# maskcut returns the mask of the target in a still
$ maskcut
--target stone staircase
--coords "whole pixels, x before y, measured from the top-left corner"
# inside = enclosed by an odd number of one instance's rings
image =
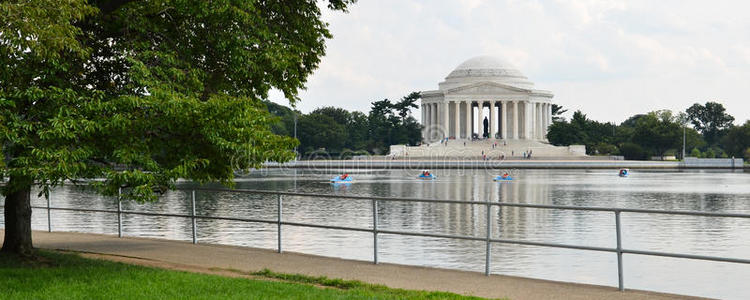
[[[505,159],[522,159],[525,153],[532,152],[531,158],[577,158],[585,157],[585,147],[581,145],[563,146],[554,146],[542,141],[524,140],[471,140],[457,139],[455,140],[448,140],[447,143],[439,142],[418,146],[413,146],[395,145],[391,147],[390,157],[395,159],[402,158],[418,158],[433,159],[450,158],[481,159],[485,157],[488,159],[498,159],[504,155]]]

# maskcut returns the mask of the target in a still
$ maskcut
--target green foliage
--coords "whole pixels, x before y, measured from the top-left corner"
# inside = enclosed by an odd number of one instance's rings
[[[709,148],[703,153],[702,158],[716,158],[716,153],[715,153],[713,148]]]
[[[320,148],[324,148],[328,150],[339,150],[343,148],[346,138],[346,131],[344,125],[338,123],[331,117],[323,114],[311,113],[300,117],[298,123],[298,139],[300,140],[303,153],[310,153]]]
[[[559,122],[565,122],[565,120],[562,116],[562,114],[563,114],[569,110],[563,108],[561,105],[556,104],[552,104],[551,109],[552,122],[554,123]]]
[[[746,159],[750,159],[750,156],[747,155],[746,149],[750,148],[750,121],[746,121],[742,126],[734,126],[729,129],[726,134],[722,139],[722,145],[729,155],[736,157],[743,157]]]
[[[694,104],[686,110],[687,118],[693,125],[696,130],[700,131],[709,145],[714,145],[719,142],[725,131],[731,127],[734,120],[734,117],[726,113],[722,104],[715,102],[708,102],[704,105],[697,103]]]
[[[690,153],[690,156],[693,157],[701,157],[702,155],[701,151],[697,148],[693,148]]]
[[[680,131],[681,127],[675,120],[670,111],[659,111],[652,112],[642,117],[637,120],[634,134],[632,140],[637,142],[654,155],[663,156],[667,150],[677,147],[680,143],[681,139]]]
[[[293,158],[294,139],[273,133],[289,133],[289,126],[270,128],[275,121],[261,101],[272,87],[279,90],[294,104],[309,75],[316,69],[325,51],[324,40],[331,37],[316,1],[169,1],[72,1],[31,0],[0,2],[0,100],[0,141],[4,155],[2,176],[12,178],[3,194],[26,188],[33,182],[45,189],[68,180],[103,178],[94,184],[106,195],[115,195],[120,187],[126,187],[124,197],[143,201],[156,199],[156,193],[171,188],[177,179],[184,178],[202,182],[217,181],[231,186],[235,170],[260,167],[265,161],[285,161]],[[328,7],[344,11],[354,0],[329,0]]]
[[[300,151],[304,158],[321,149],[335,157],[339,156],[346,157],[371,153],[384,153],[390,145],[399,144],[417,145],[421,140],[421,126],[411,114],[411,109],[418,106],[414,103],[419,100],[420,94],[416,92],[412,92],[396,103],[392,103],[389,99],[373,102],[372,110],[367,115],[357,111],[350,112],[342,108],[330,107],[324,107],[318,108],[308,114],[299,114],[297,136],[300,142]],[[273,121],[272,128],[279,128],[276,133],[291,136],[294,125],[294,112],[287,107],[266,101],[268,111],[279,118]]]
[[[31,265],[4,255],[0,255],[0,275],[3,279],[0,283],[0,299],[480,299],[446,292],[415,291],[389,288],[381,285],[373,285],[356,281],[275,273],[270,271],[259,272],[255,275],[275,280],[272,281],[230,277],[166,270],[107,261],[83,258],[73,254],[64,254],[43,251],[38,254],[47,262]],[[247,275],[242,272],[236,271],[239,275]]]
[[[632,160],[644,160],[648,158],[648,153],[639,145],[631,142],[627,142],[622,144],[619,148],[620,154],[624,156],[625,159]]]
[[[610,144],[602,142],[599,142],[595,147],[595,149],[596,153],[601,154],[613,155],[617,155],[619,154],[619,150],[617,146]]]
[[[602,123],[588,119],[581,111],[575,111],[569,123],[563,119],[550,125],[547,137],[550,142],[555,145],[572,145],[574,144],[585,145],[588,154],[606,154],[617,153],[618,151],[607,145],[615,143],[615,125],[610,123]],[[602,149],[598,148],[602,145]]]
[[[554,145],[582,144],[586,146],[588,154],[610,154],[619,153],[629,159],[646,159],[651,155],[662,156],[668,153],[681,153],[684,133],[685,149],[692,149],[691,157],[748,157],[744,151],[750,146],[750,120],[741,126],[732,126],[731,123],[734,118],[725,113],[722,104],[709,102],[704,106],[696,103],[684,113],[674,114],[670,111],[663,110],[632,116],[618,126],[610,123],[602,123],[589,119],[580,111],[575,112],[570,122],[563,120],[553,123],[549,128],[547,138]],[[689,128],[685,125],[689,120],[696,128]]]

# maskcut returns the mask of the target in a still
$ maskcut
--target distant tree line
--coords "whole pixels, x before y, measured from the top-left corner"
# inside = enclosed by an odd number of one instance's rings
[[[564,145],[581,144],[586,145],[587,153],[591,155],[621,155],[628,159],[647,159],[652,156],[674,155],[681,159],[684,132],[687,156],[708,158],[723,157],[743,157],[750,160],[750,120],[739,126],[733,125],[734,118],[726,112],[722,104],[714,102],[708,102],[703,105],[698,103],[677,114],[667,110],[661,110],[632,116],[618,125],[612,122],[604,123],[589,119],[580,111],[575,111],[570,121],[559,116],[566,111],[561,106],[553,105],[553,124],[549,127],[548,140],[555,145]]]
[[[367,114],[357,111],[348,111],[344,109],[329,106],[318,108],[307,114],[302,113],[285,106],[266,101],[269,112],[278,118],[272,126],[272,131],[278,135],[294,136],[294,122],[297,117],[297,130],[296,135],[300,143],[298,152],[304,157],[316,154],[323,154],[337,157],[341,155],[372,154],[386,154],[390,146],[398,144],[417,145],[421,142],[421,125],[411,114],[411,109],[419,107],[416,103],[421,97],[420,93],[413,92],[395,102],[388,99],[372,102],[370,110]]]

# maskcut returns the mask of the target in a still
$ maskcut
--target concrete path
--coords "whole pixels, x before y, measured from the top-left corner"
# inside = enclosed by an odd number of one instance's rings
[[[295,253],[279,254],[272,250],[230,246],[202,244],[194,245],[188,242],[139,238],[119,238],[107,235],[34,231],[33,236],[35,248],[53,249],[102,254],[103,258],[153,266],[158,266],[182,270],[226,275],[234,270],[246,272],[258,271],[267,268],[275,272],[292,273],[360,281],[393,287],[414,290],[446,291],[461,294],[492,298],[506,297],[513,300],[532,299],[699,299],[683,296],[633,290],[622,292],[610,287],[549,281],[498,275],[485,276],[481,273],[389,264],[384,263],[377,265],[368,262],[331,258]],[[4,235],[0,229],[0,242]]]

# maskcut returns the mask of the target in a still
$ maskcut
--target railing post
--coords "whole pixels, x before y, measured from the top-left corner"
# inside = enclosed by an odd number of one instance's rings
[[[195,215],[196,217],[196,195],[195,190],[191,190],[191,212],[192,232],[192,242],[193,244],[197,244],[197,235],[196,220]]]
[[[615,209],[616,233],[617,246],[616,248],[617,252],[618,274],[618,287],[620,291],[624,291],[623,271],[622,254],[621,231],[620,211]]]
[[[122,212],[121,205],[121,200],[122,188],[118,188],[117,207],[117,212],[118,232],[118,237],[122,238],[122,227],[121,210]]]
[[[282,195],[278,193],[277,202],[277,251],[278,253],[282,253]]]
[[[48,227],[48,232],[52,232],[51,217],[51,209],[50,200],[50,196],[49,191],[46,195],[47,209]]]
[[[491,250],[491,246],[490,242],[491,236],[491,225],[490,221],[491,215],[491,207],[489,198],[487,198],[486,209],[487,213],[486,214],[486,256],[485,273],[486,277],[490,275],[490,268]]]
[[[374,264],[378,264],[378,221],[377,204],[377,200],[373,199],[372,201],[373,221],[373,260]]]

